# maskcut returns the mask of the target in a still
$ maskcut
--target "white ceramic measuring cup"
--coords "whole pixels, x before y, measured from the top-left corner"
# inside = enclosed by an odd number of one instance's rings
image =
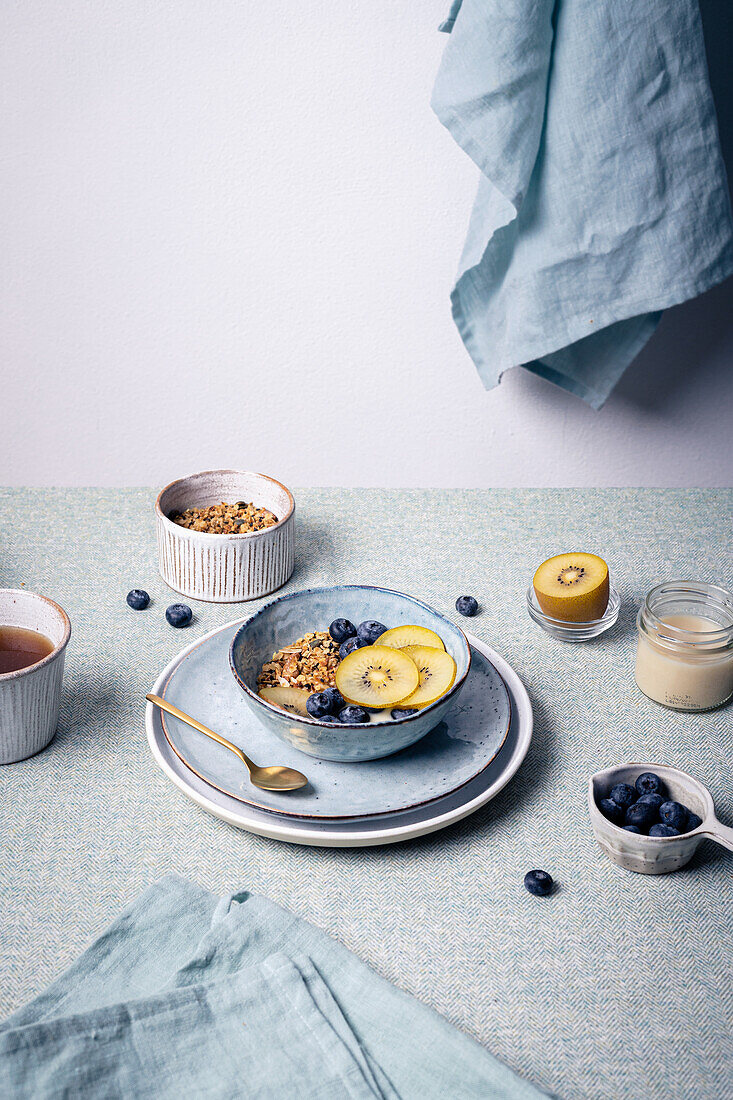
[[[634,762],[600,771],[589,779],[588,801],[591,823],[598,844],[614,863],[628,870],[648,874],[660,874],[676,870],[686,865],[703,839],[710,839],[733,851],[733,829],[722,824],[716,817],[713,799],[705,786],[690,775],[669,765]],[[645,772],[653,772],[665,783],[671,799],[682,803],[702,819],[701,824],[691,832],[673,837],[653,837],[628,832],[608,820],[598,808],[597,801],[608,796],[612,787],[620,783],[627,783],[633,786],[638,776]]]

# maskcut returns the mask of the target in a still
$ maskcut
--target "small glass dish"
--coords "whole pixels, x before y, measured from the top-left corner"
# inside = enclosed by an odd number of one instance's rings
[[[572,623],[555,619],[545,614],[539,606],[533,586],[531,584],[526,592],[527,606],[530,617],[548,633],[559,640],[569,642],[584,642],[594,639],[609,629],[618,619],[621,601],[617,590],[611,585],[608,604],[604,615],[598,619],[581,623]]]

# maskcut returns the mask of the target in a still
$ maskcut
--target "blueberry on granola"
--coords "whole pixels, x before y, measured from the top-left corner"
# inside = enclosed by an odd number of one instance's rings
[[[477,600],[472,596],[465,595],[458,598],[455,605],[457,611],[462,615],[468,617],[472,617],[477,614],[479,607]]]
[[[344,618],[337,618],[329,625],[329,633],[334,642],[340,644],[350,638],[355,636],[357,632],[356,628],[352,622]]]
[[[381,634],[385,633],[388,628],[381,623],[374,620],[367,620],[360,623],[357,628],[357,636],[361,641],[361,645],[371,645],[375,643]]]
[[[181,628],[189,626],[193,617],[192,609],[188,605],[182,604],[172,604],[166,610],[165,615],[166,619],[171,626]]]
[[[145,609],[149,605],[150,599],[149,595],[145,590],[133,589],[127,594],[126,601],[131,608],[137,611]]]

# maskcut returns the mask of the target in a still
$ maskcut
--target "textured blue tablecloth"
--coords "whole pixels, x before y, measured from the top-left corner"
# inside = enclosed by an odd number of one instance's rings
[[[195,624],[178,632],[163,620],[165,606],[177,599],[156,575],[152,490],[0,490],[0,583],[46,591],[68,610],[73,624],[59,733],[50,747],[34,759],[0,769],[0,1012],[9,1013],[42,991],[146,886],[175,871],[220,895],[241,884],[324,929],[390,981],[437,1010],[527,1080],[568,1100],[719,1100],[729,1094],[733,1070],[733,857],[711,844],[703,843],[689,869],[660,879],[629,874],[609,864],[591,837],[585,804],[588,773],[613,762],[648,757],[685,767],[711,788],[722,820],[733,826],[733,708],[689,717],[664,710],[642,697],[633,683],[634,613],[643,594],[658,580],[690,575],[733,585],[730,535],[733,493],[726,490],[557,490],[477,491],[296,490],[299,521],[296,571],[286,590],[333,582],[384,583],[424,598],[451,616],[456,596],[473,592],[483,607],[469,628],[507,658],[528,685],[537,728],[527,760],[509,786],[482,811],[444,832],[391,848],[331,851],[283,845],[236,830],[202,812],[167,781],[150,758],[144,731],[144,695],[167,662],[194,638],[248,611],[248,607],[195,604]],[[544,634],[526,615],[523,596],[537,562],[572,544],[604,554],[624,602],[615,630],[587,647],[564,646]],[[552,873],[560,887],[551,899],[534,899],[521,886],[524,872],[539,865]],[[131,587],[147,587],[153,601],[147,612],[131,612],[124,599]]]

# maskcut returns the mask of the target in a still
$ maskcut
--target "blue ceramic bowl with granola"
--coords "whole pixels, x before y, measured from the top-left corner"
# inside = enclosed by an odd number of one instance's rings
[[[462,630],[429,605],[409,595],[383,588],[363,585],[346,585],[302,591],[276,598],[245,622],[235,635],[230,650],[230,667],[254,716],[280,738],[310,756],[343,762],[357,762],[385,757],[410,746],[432,730],[454,704],[465,683],[471,664],[470,646]],[[312,717],[302,705],[288,710],[261,696],[264,665],[271,664],[273,656],[309,634],[326,634],[332,621],[342,618],[356,624],[375,620],[389,629],[410,624],[436,633],[455,664],[455,678],[450,688],[435,701],[409,714],[390,707],[367,712],[367,722],[351,723],[339,721],[338,714],[325,721]],[[278,679],[283,670],[281,663],[263,677]],[[301,699],[306,700],[310,689],[305,687]],[[334,651],[325,638],[327,650]]]

